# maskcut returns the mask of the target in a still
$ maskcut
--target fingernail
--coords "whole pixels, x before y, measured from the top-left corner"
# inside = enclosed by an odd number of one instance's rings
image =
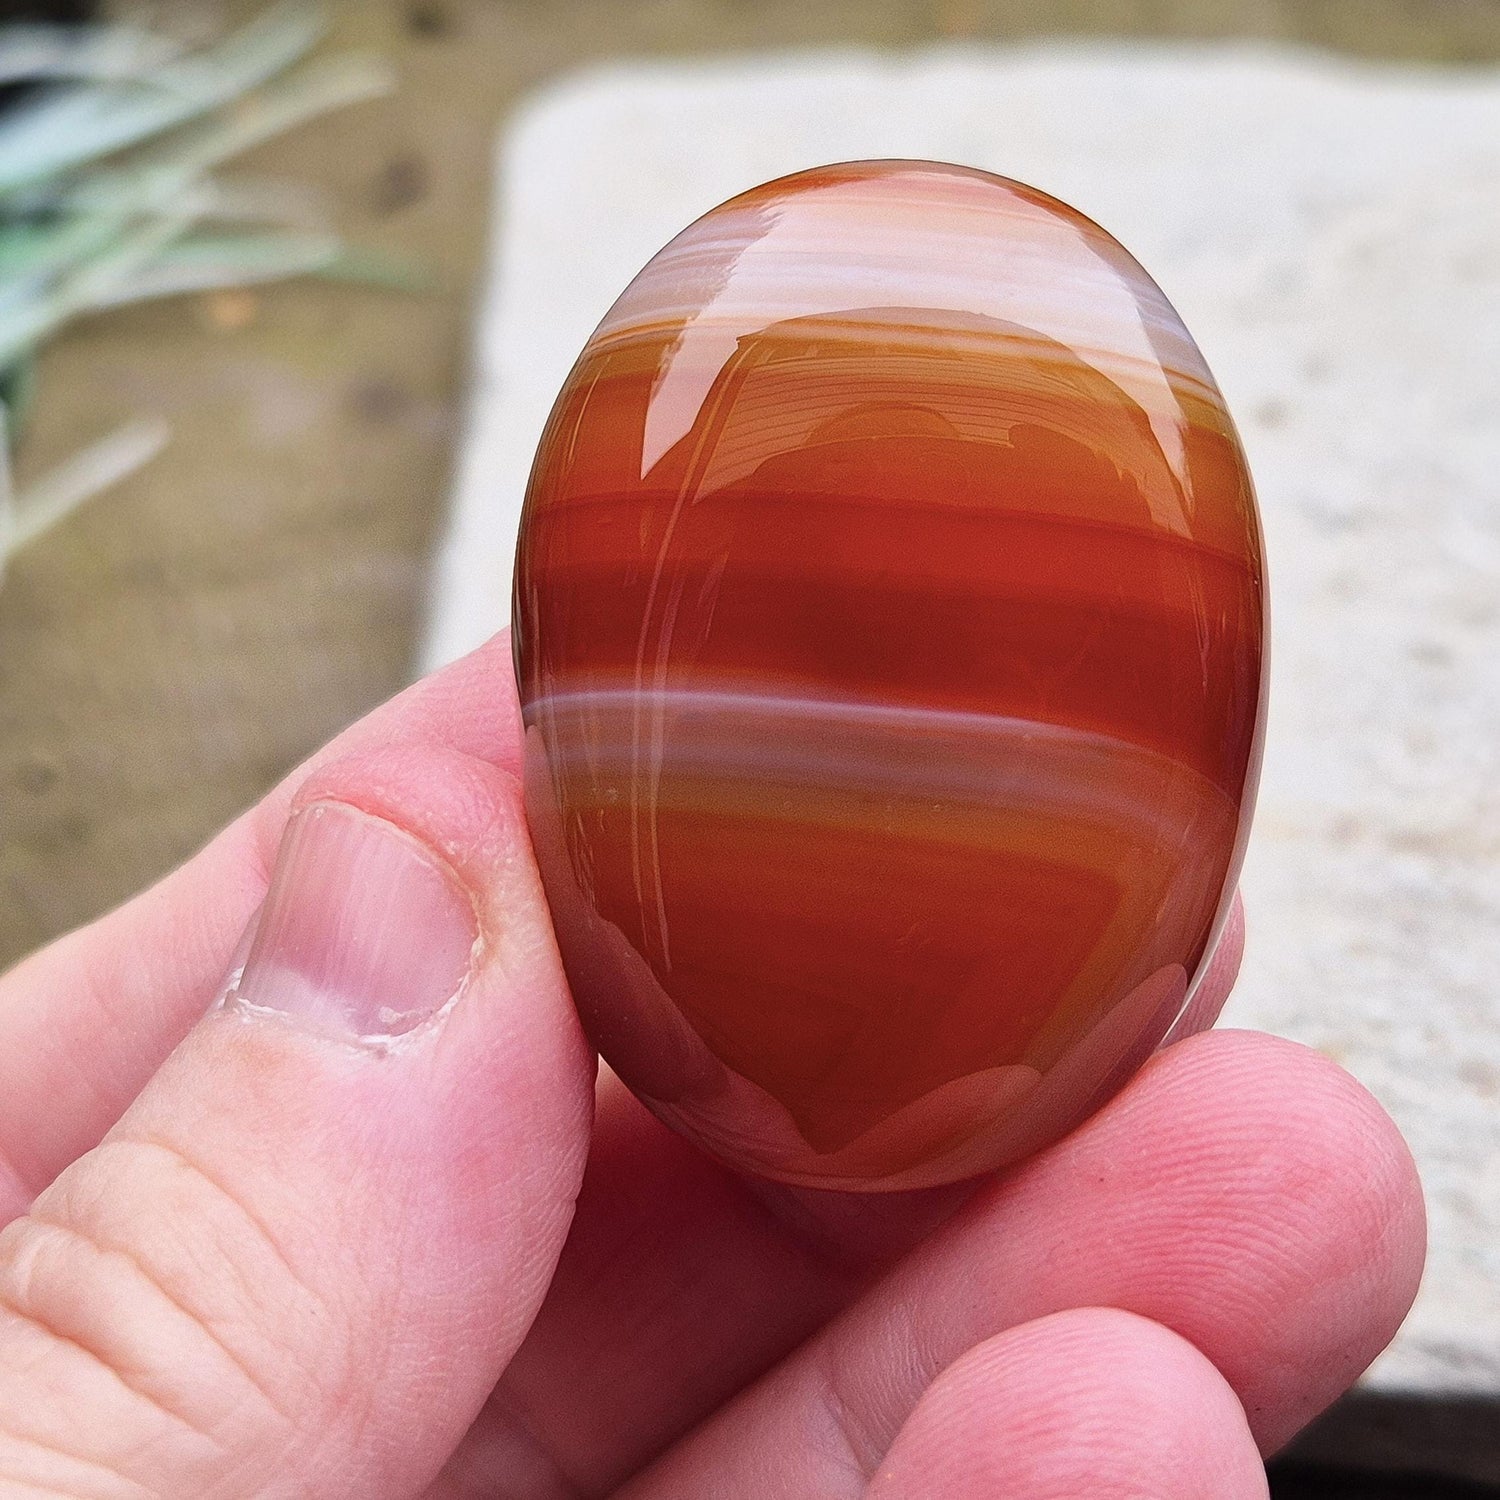
[[[418,841],[389,822],[342,803],[321,802],[303,808],[290,819],[244,968],[233,987],[232,997],[255,1008],[287,1014],[323,1033],[346,1038],[382,1039],[404,1034],[428,1019],[457,994],[469,972],[478,933],[473,904],[453,873]]]

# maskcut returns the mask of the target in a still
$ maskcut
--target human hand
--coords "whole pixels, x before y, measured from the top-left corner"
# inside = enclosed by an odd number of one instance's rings
[[[349,731],[181,869],[124,907],[0,977],[0,1497],[428,1497],[432,1500],[801,1500],[1134,1497],[1235,1500],[1266,1493],[1258,1453],[1273,1449],[1344,1389],[1394,1332],[1414,1293],[1424,1250],[1420,1192],[1406,1147],[1376,1103],[1334,1065],[1298,1046],[1255,1033],[1205,1033],[1170,1046],[1095,1118],[1050,1151],[980,1186],[876,1199],[792,1191],[735,1178],[665,1131],[606,1074],[595,1097],[593,1062],[567,997],[519,808],[519,725],[503,638],[403,695]],[[1237,925],[1204,985],[1195,1024],[1212,1022],[1238,962]],[[240,998],[215,1004],[241,963]],[[254,944],[236,951],[264,901]]]

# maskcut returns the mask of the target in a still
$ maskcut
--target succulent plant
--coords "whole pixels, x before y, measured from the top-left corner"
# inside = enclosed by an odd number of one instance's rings
[[[121,24],[0,24],[0,87],[28,85],[0,111],[0,563],[95,494],[147,462],[169,438],[164,422],[141,418],[95,442],[18,494],[11,483],[9,455],[31,397],[35,355],[43,343],[77,316],[149,298],[271,281],[311,273],[399,279],[399,273],[345,248],[314,197],[290,184],[222,179],[218,169],[234,155],[320,114],[385,91],[393,84],[388,65],[364,54],[310,58],[325,29],[321,12],[310,4],[284,0],[211,45],[191,50],[162,35]]]

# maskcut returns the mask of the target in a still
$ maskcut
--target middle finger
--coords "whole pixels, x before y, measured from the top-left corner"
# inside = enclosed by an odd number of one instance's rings
[[[926,1389],[966,1352],[1010,1329],[1073,1308],[1113,1308],[1162,1324],[1206,1356],[1237,1396],[1262,1451],[1276,1448],[1349,1385],[1394,1333],[1416,1290],[1423,1250],[1421,1199],[1409,1153],[1389,1120],[1353,1080],[1309,1050],[1253,1032],[1201,1036],[1157,1059],[1117,1100],[1066,1141],[978,1194],[969,1207],[776,1369],[723,1408],[625,1488],[619,1500],[669,1500],[711,1494],[718,1500],[860,1493]]]

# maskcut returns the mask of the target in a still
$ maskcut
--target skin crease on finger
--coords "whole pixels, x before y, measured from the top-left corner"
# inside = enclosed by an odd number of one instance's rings
[[[1144,1200],[1128,1241],[1135,1271],[1150,1270],[1152,1215],[1177,1240],[1154,1287],[1110,1260],[1091,1266],[1058,1251],[1073,1277],[1040,1277],[1032,1303],[991,1309],[1002,1323],[1086,1301],[1149,1302],[1152,1317],[1175,1308],[1173,1275],[1203,1275],[1186,1308],[1238,1362],[1236,1389],[1284,1386],[1286,1400],[1259,1398],[1263,1442],[1301,1422],[1376,1349],[1403,1308],[1421,1231],[1414,1186],[1392,1164],[1388,1122],[1374,1118],[1356,1089],[1324,1087],[1335,1070],[1263,1038],[1240,1038],[1240,1071],[1205,1066],[1202,1040],[1173,1049],[1081,1135],[987,1189],[912,1260],[966,1237],[952,1254],[967,1273],[912,1294],[940,1305],[989,1289],[996,1242],[1014,1238],[1018,1253],[1045,1244],[1051,1218],[1103,1224],[1133,1192]],[[561,1273],[529,1340],[439,1494],[496,1494],[496,1470],[486,1456],[504,1452],[514,1495],[601,1494],[807,1337],[859,1293],[872,1271],[952,1210],[953,1198],[870,1202],[755,1190],[694,1154],[605,1082],[590,1172]],[[55,1171],[98,1139],[202,1010],[262,893],[289,803],[305,769],[190,864],[133,903],[0,978],[0,1159],[16,1164],[14,1210]],[[513,766],[517,729],[504,639],[389,704],[313,760],[320,765],[368,746],[444,746]],[[1344,1357],[1326,1368],[1293,1342],[1264,1336],[1258,1349],[1202,1313],[1217,1295],[1234,1316],[1278,1326],[1276,1299],[1327,1275],[1345,1288]],[[1280,1219],[1280,1183],[1359,1231],[1337,1261],[1320,1238]],[[1091,1199],[1073,1153],[1114,1120],[1101,1191]],[[1225,1216],[1192,1188],[1194,1142],[1199,1174],[1239,1193],[1245,1214]],[[1299,1252],[1297,1266],[1281,1266],[1244,1224],[1257,1216]],[[1326,1144],[1315,1163],[1283,1122]],[[1248,1254],[1223,1266],[1228,1231]],[[1363,1227],[1384,1213],[1386,1232],[1371,1238]],[[1145,1169],[1159,1154],[1166,1181]],[[464,1471],[481,1482],[456,1488]],[[103,1026],[111,1048],[94,1045]]]

